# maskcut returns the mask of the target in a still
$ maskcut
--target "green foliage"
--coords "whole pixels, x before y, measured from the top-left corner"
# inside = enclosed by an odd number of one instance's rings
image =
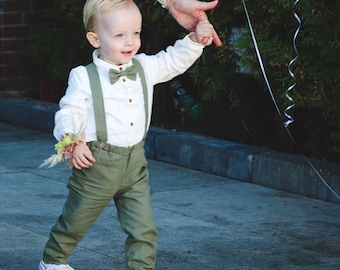
[[[317,158],[340,162],[340,70],[338,66],[340,62],[340,1],[330,0],[300,0],[295,9],[302,21],[302,27],[297,39],[299,58],[291,68],[298,82],[291,92],[296,108],[290,112],[296,120],[290,127],[307,153]],[[249,118],[260,109],[261,99],[267,92],[246,20],[242,0],[220,0],[218,7],[207,14],[224,43],[221,47],[211,46],[205,49],[204,54],[189,71],[191,78],[200,91],[201,99],[213,102],[226,97],[230,103],[231,109],[236,112],[241,122],[249,127]],[[82,8],[85,0],[52,0],[50,9],[45,12],[48,23],[39,33],[32,38],[28,52],[43,68],[42,79],[65,83],[70,67],[90,61],[91,49],[84,37],[85,33],[82,24]],[[246,2],[258,44],[275,98],[281,111],[291,104],[284,94],[293,81],[286,68],[295,55],[292,42],[298,24],[293,14],[293,0],[259,0]],[[150,40],[157,36],[159,40],[174,40],[188,32],[180,27],[172,17],[153,0],[136,0],[144,16],[143,23],[153,31],[143,41],[143,45],[148,52]],[[241,87],[233,81],[237,73],[251,69],[251,75],[264,91],[252,100],[254,94],[253,85]],[[287,150],[287,143],[282,139],[284,130],[273,127],[279,132],[270,138],[272,147],[279,150]],[[284,119],[278,119],[274,126],[282,126]],[[266,122],[268,115],[264,115],[261,122]],[[235,34],[235,29],[241,30]]]
[[[82,22],[82,8],[84,4],[84,0],[52,0],[48,9],[44,11],[43,16],[46,22],[30,39],[27,49],[27,53],[34,61],[40,65],[41,75],[41,84],[47,83],[55,87],[49,91],[60,91],[60,89],[65,89],[68,74],[71,68],[81,63],[86,63],[90,61],[91,54],[90,51],[92,50],[85,38],[85,31]]]
[[[340,61],[340,19],[340,1],[320,0],[299,1],[294,8],[294,0],[260,0],[246,2],[249,11],[257,41],[274,96],[282,112],[291,103],[286,97],[286,91],[294,82],[288,71],[288,65],[295,56],[292,39],[299,24],[293,14],[294,10],[302,21],[302,26],[297,38],[297,45],[299,56],[292,68],[297,83],[290,93],[295,103],[296,109],[289,112],[294,118],[293,129],[306,152],[314,157],[339,162],[340,158],[340,69],[336,67]],[[223,96],[227,96],[231,102],[231,108],[237,111],[241,121],[245,122],[254,111],[248,98],[250,89],[238,87],[231,83],[236,72],[250,69],[257,81],[265,87],[263,78],[248,27],[243,6],[240,0],[220,1],[218,8],[207,15],[223,41],[223,46],[218,48],[214,46],[207,48],[202,57],[189,72],[195,84],[203,90],[202,98],[206,100],[217,100]],[[170,34],[174,34],[171,30],[178,30],[167,19],[168,17],[156,16],[160,11],[156,8],[148,11],[152,19]],[[286,149],[286,142],[282,142],[282,134],[278,134],[274,139],[273,147],[277,149]],[[242,30],[239,38],[232,40],[233,28]],[[277,125],[281,125],[287,119],[279,119]]]
[[[292,70],[297,80],[297,85],[291,92],[297,107],[294,116],[298,122],[292,125],[302,125],[305,133],[303,140],[305,149],[314,157],[336,161],[339,161],[340,147],[340,71],[338,67],[340,60],[340,23],[339,19],[340,1],[331,1],[311,0],[309,1],[299,1],[294,9],[302,22],[302,27],[297,37],[298,61],[294,63]],[[284,95],[287,89],[293,82],[287,71],[288,64],[295,55],[292,42],[298,23],[293,14],[293,1],[283,0],[260,0],[247,3],[259,47],[262,53],[268,61],[266,67],[267,72],[270,76],[274,91],[281,108],[284,108],[290,104]],[[261,80],[258,64],[255,60],[254,51],[249,45],[245,47],[246,42],[237,45],[247,49],[242,59],[242,64],[251,67],[257,77]],[[247,35],[242,39],[249,40]]]

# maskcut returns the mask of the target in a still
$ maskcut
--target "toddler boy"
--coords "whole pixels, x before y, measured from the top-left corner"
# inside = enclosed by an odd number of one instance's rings
[[[153,55],[137,54],[141,44],[140,35],[142,27],[142,15],[133,0],[87,0],[84,9],[84,23],[87,31],[86,38],[95,49],[93,53],[93,65],[75,67],[70,73],[67,91],[60,101],[60,109],[55,116],[54,136],[59,141],[69,134],[82,134],[76,142],[72,154],[73,171],[68,183],[69,195],[61,214],[51,231],[49,239],[45,247],[42,261],[39,266],[40,270],[59,270],[74,269],[66,263],[68,257],[93,223],[113,198],[121,226],[127,235],[126,244],[126,269],[154,269],[155,265],[157,244],[157,232],[151,208],[149,181],[146,159],[144,153],[144,141],[150,124],[153,94],[153,85],[165,82],[186,71],[197,59],[201,54],[205,45],[211,45],[213,28],[208,20],[199,21],[196,30],[163,51]]]

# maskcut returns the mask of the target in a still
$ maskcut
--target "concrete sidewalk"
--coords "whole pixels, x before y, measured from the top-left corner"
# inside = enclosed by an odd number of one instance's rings
[[[176,132],[151,126],[146,141],[146,154],[149,158],[212,174],[273,188],[326,201],[340,204],[340,165],[317,160],[306,160],[303,156],[277,152],[270,149],[247,145],[186,132]],[[6,122],[50,133],[53,129],[55,112],[58,108],[57,104],[25,98],[0,98],[0,121]],[[326,187],[322,180],[326,182],[332,190]],[[321,175],[322,179],[315,173],[316,170]],[[335,197],[333,191],[338,194]],[[313,164],[311,167],[308,163]]]
[[[149,159],[149,168],[151,177],[152,201],[160,237],[158,252],[157,270],[203,270],[246,269],[277,270],[304,269],[313,270],[340,269],[340,205],[296,195],[242,181],[238,181]],[[67,195],[66,185],[70,170],[63,165],[48,169],[37,169],[42,161],[54,153],[55,140],[50,134],[0,122],[0,270],[23,269],[36,270],[50,229],[60,212]],[[110,204],[76,249],[68,262],[77,270],[103,270],[124,269],[124,245],[125,237],[118,223],[114,205]]]

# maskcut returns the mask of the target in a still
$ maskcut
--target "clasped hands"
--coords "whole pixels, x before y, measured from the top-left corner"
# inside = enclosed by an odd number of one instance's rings
[[[205,11],[210,10],[216,7],[218,3],[218,0],[214,0],[210,2],[202,2],[195,0],[175,0],[171,6],[169,11],[176,21],[183,27],[191,31],[196,31],[197,26],[199,22],[204,22],[209,20],[205,12]],[[199,42],[205,45],[210,45],[212,41],[216,46],[220,46],[223,44],[212,25],[212,32],[211,36],[206,36]]]

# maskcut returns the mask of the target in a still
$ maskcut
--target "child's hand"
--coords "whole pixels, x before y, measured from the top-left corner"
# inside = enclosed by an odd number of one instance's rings
[[[88,146],[84,143],[80,143],[74,148],[73,153],[73,157],[72,159],[73,165],[76,169],[80,170],[83,168],[89,168],[95,160]]]
[[[203,21],[199,21],[196,27],[196,31],[191,34],[190,37],[194,42],[200,43],[206,46],[208,46],[212,44],[213,40],[213,35],[214,29],[210,22],[207,20],[201,20]]]

